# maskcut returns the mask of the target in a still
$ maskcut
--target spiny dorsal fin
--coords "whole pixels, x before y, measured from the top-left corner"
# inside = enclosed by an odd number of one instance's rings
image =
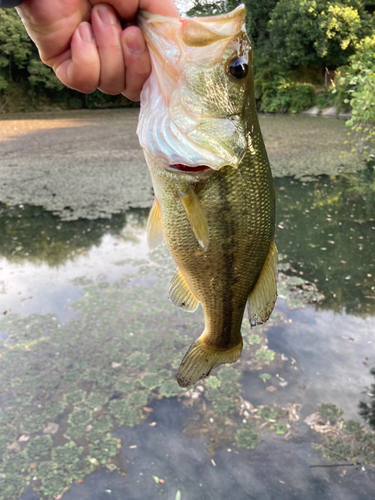
[[[169,298],[176,306],[185,310],[189,312],[194,312],[198,308],[199,302],[193,294],[190,289],[185,279],[179,270],[177,269],[170,283],[169,292]]]
[[[212,369],[223,364],[232,363],[238,360],[241,354],[243,345],[242,341],[234,348],[226,350],[216,350],[213,348],[205,347],[200,339],[192,344],[181,362],[177,376],[177,382],[182,387],[188,387],[198,382],[199,380],[208,376]]]
[[[278,255],[276,246],[274,242],[272,242],[262,269],[256,284],[249,296],[248,301],[248,312],[250,324],[252,326],[264,323],[269,317],[274,307],[277,296],[277,257]]]
[[[207,250],[209,240],[208,229],[207,221],[201,206],[200,201],[193,187],[190,186],[186,195],[181,193],[180,194],[180,198],[189,220],[190,224],[195,235],[201,247],[205,250]]]
[[[163,242],[162,222],[160,206],[156,198],[155,198],[148,218],[147,227],[147,244],[150,252],[152,252]]]

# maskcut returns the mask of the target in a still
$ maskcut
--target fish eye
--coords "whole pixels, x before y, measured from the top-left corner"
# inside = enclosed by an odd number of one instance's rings
[[[228,70],[231,76],[232,76],[236,79],[240,79],[245,78],[248,72],[248,65],[244,58],[242,57],[237,57],[233,59],[232,59],[229,64],[228,66]]]

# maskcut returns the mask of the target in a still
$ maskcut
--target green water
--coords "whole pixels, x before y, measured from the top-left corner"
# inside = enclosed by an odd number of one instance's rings
[[[375,223],[371,172],[356,177],[333,179],[326,177],[304,184],[288,179],[277,179],[277,243],[281,256],[280,298],[268,324],[250,330],[245,318],[243,325],[245,348],[240,362],[217,370],[205,381],[189,391],[182,391],[175,381],[175,372],[188,346],[204,330],[201,310],[189,315],[177,309],[167,300],[167,287],[175,267],[164,245],[151,255],[147,253],[145,230],[148,210],[132,210],[105,220],[65,222],[38,207],[0,207],[0,454],[0,499],[155,499],[265,498],[354,499],[370,498],[374,493],[375,438],[371,429],[372,377],[370,370],[374,365],[374,289]],[[335,464],[341,462],[340,468],[310,468],[314,465]],[[362,421],[358,405],[362,403]]]

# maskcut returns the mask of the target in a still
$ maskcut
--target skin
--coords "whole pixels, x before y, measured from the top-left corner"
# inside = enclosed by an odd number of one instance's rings
[[[109,0],[106,4],[96,0],[26,0],[17,9],[29,35],[38,48],[42,61],[52,68],[63,84],[84,93],[90,93],[97,89],[109,94],[122,94],[134,101],[139,100],[140,92],[151,71],[150,56],[143,35],[137,26],[131,25],[139,8],[153,13],[178,18],[178,11],[172,0]],[[121,23],[125,21],[128,25],[124,30]]]

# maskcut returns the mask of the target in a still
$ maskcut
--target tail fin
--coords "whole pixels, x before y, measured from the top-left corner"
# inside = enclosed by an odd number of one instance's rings
[[[192,344],[181,362],[177,376],[177,382],[182,387],[188,387],[197,383],[199,380],[208,376],[212,369],[220,365],[227,363],[232,363],[238,360],[241,354],[243,345],[242,341],[235,347],[228,350],[216,350],[212,348],[204,347],[200,339]]]

